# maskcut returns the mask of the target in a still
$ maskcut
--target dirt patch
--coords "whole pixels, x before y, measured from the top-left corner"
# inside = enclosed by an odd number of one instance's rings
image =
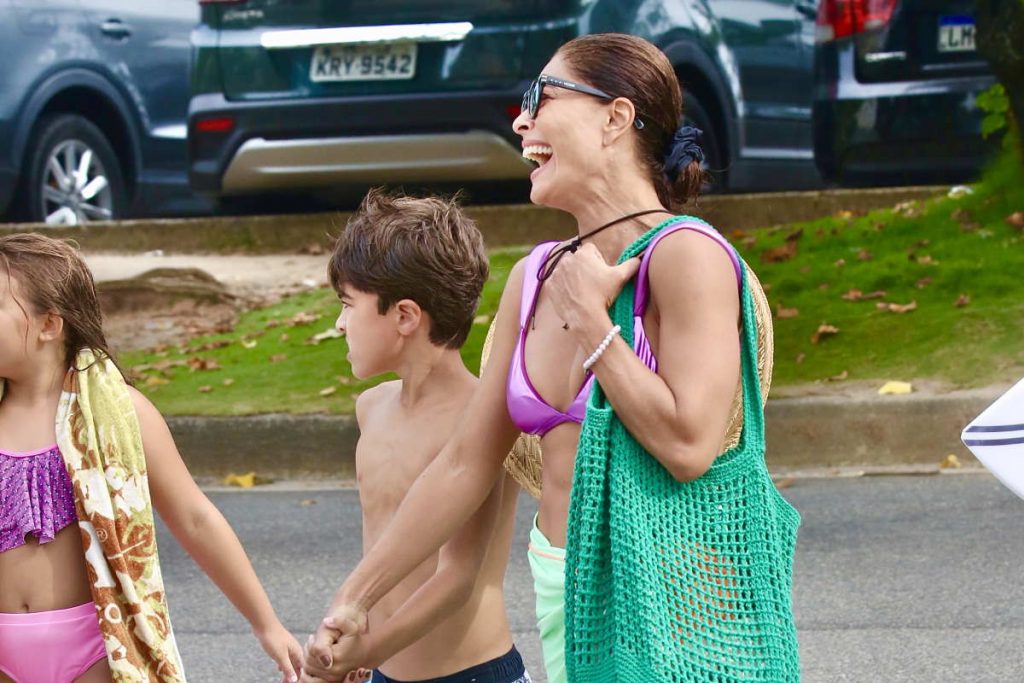
[[[96,279],[105,313],[105,328],[111,345],[119,351],[154,347],[165,344],[176,344],[198,335],[230,329],[243,311],[275,303],[288,294],[326,285],[326,255],[238,256],[192,255],[166,255],[158,250],[144,254],[87,253],[85,257]]]

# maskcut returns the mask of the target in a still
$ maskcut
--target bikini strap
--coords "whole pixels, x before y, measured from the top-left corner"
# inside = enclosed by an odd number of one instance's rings
[[[542,264],[548,255],[559,242],[555,241],[541,242],[529,253],[524,264],[523,283],[520,307],[520,327],[525,327],[535,307],[539,284],[538,272]]]
[[[691,230],[702,234],[712,239],[726,250],[736,271],[738,287],[742,290],[743,273],[742,266],[732,245],[713,228],[709,225],[701,221],[692,219],[684,219],[666,227],[653,237],[644,251],[637,277],[634,301],[634,316],[643,316],[649,302],[650,294],[648,271],[654,250],[658,243],[667,236],[681,230]]]

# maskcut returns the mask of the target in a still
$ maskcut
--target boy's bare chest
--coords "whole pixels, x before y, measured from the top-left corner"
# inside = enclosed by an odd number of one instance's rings
[[[456,426],[455,415],[441,412],[403,418],[397,414],[390,420],[375,420],[364,428],[357,445],[356,460],[357,476],[365,520],[371,527],[388,521],[418,477],[438,455]]]

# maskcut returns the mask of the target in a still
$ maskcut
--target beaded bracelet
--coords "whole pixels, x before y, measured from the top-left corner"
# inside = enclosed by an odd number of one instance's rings
[[[621,329],[620,325],[616,324],[611,329],[593,353],[584,361],[583,366],[584,371],[589,371],[606,350]]]

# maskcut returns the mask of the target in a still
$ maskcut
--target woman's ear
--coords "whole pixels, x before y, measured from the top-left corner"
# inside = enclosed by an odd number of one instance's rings
[[[636,115],[635,107],[631,101],[624,97],[620,97],[613,100],[608,108],[608,114],[604,128],[604,141],[605,145],[611,144],[632,128]]]
[[[59,339],[63,332],[64,321],[62,317],[55,312],[49,310],[42,318],[42,324],[40,328],[39,337],[40,341],[47,342],[53,341]]]
[[[414,301],[410,299],[402,299],[395,304],[393,308],[394,313],[397,317],[397,329],[402,336],[412,336],[420,326],[423,320],[423,312],[420,306]]]

